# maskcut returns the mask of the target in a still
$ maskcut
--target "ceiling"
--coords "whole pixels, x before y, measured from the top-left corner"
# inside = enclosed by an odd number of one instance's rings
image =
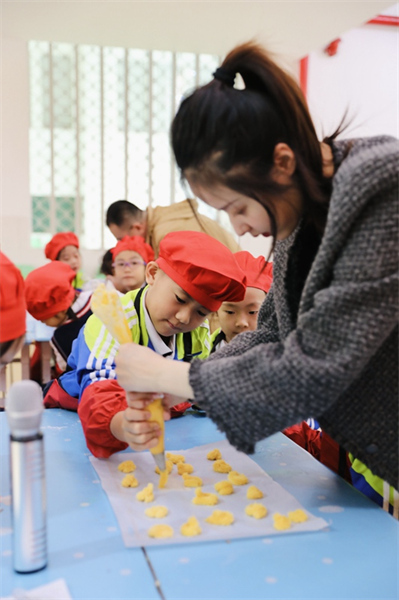
[[[245,1],[213,0],[209,1],[185,0],[176,1],[162,0],[125,1],[53,0],[39,1],[1,0],[1,29],[3,38],[48,40],[58,42],[83,43],[167,50],[214,53],[223,55],[237,43],[253,39],[267,46],[272,52],[290,59],[297,59],[325,45],[343,33],[366,22],[371,18],[392,6],[392,0],[384,1],[275,0]]]

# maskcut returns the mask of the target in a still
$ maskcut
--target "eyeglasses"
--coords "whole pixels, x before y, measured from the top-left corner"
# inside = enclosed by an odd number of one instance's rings
[[[133,260],[129,261],[117,261],[111,264],[113,268],[117,268],[117,267],[126,269],[127,268],[134,268],[141,265],[144,265],[148,264],[143,261]]]

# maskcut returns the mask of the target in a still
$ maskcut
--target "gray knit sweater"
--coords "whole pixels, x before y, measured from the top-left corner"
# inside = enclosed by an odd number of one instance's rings
[[[301,225],[285,240],[277,242],[274,255],[273,285],[260,311],[257,330],[239,335],[229,344],[204,361],[195,360],[190,366],[190,383],[195,393],[195,402],[202,407],[234,446],[247,453],[253,452],[257,441],[311,416],[318,419],[323,429],[348,451],[363,462],[375,473],[398,489],[398,188],[399,141],[388,136],[334,143],[333,149],[336,168],[325,230],[304,283],[299,289],[297,302],[292,284],[309,244]]]

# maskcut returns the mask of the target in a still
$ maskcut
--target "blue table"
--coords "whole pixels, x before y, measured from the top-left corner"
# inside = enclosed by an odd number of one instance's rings
[[[0,416],[1,445],[0,532],[1,569],[0,596],[8,595],[16,588],[30,589],[64,577],[74,600],[160,599],[177,600],[330,599],[397,600],[398,594],[399,525],[395,520],[281,434],[277,434],[258,444],[254,460],[274,479],[296,497],[307,510],[325,518],[330,527],[326,531],[207,543],[191,543],[143,549],[125,548],[114,513],[91,465],[78,417],[75,413],[54,409],[45,411],[43,421],[46,454],[49,563],[45,570],[31,575],[19,575],[13,572],[11,550],[12,543],[8,472],[8,429],[4,412]],[[166,449],[183,449],[225,439],[209,419],[192,414],[166,423]]]

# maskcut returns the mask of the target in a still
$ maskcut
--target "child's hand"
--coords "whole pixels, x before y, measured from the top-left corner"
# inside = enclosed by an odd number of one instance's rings
[[[150,420],[152,414],[145,408],[150,400],[142,398],[142,394],[138,393],[131,394],[138,397],[128,401],[128,408],[124,411],[121,425],[124,441],[126,441],[133,450],[140,451],[152,448],[157,445],[159,436],[161,435],[161,430],[158,424]],[[170,412],[165,410],[164,415],[164,419],[170,419]],[[145,395],[150,397],[150,394]]]

